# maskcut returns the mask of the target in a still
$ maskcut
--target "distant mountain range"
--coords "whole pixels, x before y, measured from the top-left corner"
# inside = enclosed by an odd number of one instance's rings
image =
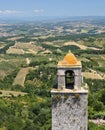
[[[81,21],[90,20],[105,20],[105,16],[73,16],[71,17],[67,16],[69,17],[65,16],[61,16],[63,17],[59,16],[58,17],[56,16],[48,16],[44,17],[40,16],[35,16],[33,17],[1,17],[0,19],[0,23],[12,23],[17,22],[15,23],[22,22],[26,22],[41,21],[50,21],[54,20],[59,21],[64,21],[68,20],[73,21],[80,21],[83,20]]]

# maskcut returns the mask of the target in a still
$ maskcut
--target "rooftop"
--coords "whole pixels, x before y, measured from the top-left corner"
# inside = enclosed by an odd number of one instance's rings
[[[70,67],[73,66],[71,67],[76,66],[81,66],[81,62],[77,60],[77,59],[72,52],[69,51],[66,55],[63,60],[58,62],[58,67],[68,67],[66,66]]]

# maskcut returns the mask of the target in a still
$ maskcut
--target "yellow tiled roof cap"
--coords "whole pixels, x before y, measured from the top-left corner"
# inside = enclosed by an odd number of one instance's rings
[[[63,60],[58,62],[58,66],[68,66],[66,65],[70,66],[73,65],[71,66],[76,65],[81,65],[81,62],[77,60],[77,59],[71,51],[69,51],[66,55]]]

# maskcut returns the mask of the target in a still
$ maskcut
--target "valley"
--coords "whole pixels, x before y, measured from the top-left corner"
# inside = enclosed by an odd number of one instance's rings
[[[99,119],[105,120],[105,96],[104,98],[105,90],[105,18],[103,21],[95,19],[90,20],[65,20],[49,21],[18,23],[4,24],[0,24],[0,118],[0,130],[30,130],[51,130],[51,97],[50,93],[51,87],[56,84],[56,76],[57,74],[56,69],[58,61],[62,59],[68,52],[70,50],[82,63],[82,68],[83,80],[89,88],[88,111],[89,112],[89,126],[94,125],[95,129],[97,127],[97,123],[93,125],[90,120]],[[97,128],[101,130],[105,125],[104,123]]]

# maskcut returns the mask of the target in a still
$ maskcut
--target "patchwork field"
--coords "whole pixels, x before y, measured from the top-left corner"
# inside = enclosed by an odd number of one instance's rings
[[[0,70],[0,79],[3,79],[6,75],[6,73],[2,70]]]
[[[39,51],[44,49],[40,46],[37,46],[31,42],[24,43],[16,42],[14,46],[9,47],[9,49],[5,52],[8,54],[25,54],[29,53],[33,54],[37,54],[38,50]]]
[[[73,45],[77,46],[81,49],[83,50],[90,49],[97,50],[101,50],[99,48],[93,47],[88,47],[79,43],[73,42],[75,41],[72,41],[64,43],[65,46],[69,45]]]
[[[83,77],[90,79],[104,79],[104,77],[103,77],[99,74],[96,72],[83,72]]]
[[[29,67],[25,68],[22,68],[18,73],[13,83],[13,85],[20,85],[24,87],[25,78],[31,68]]]

